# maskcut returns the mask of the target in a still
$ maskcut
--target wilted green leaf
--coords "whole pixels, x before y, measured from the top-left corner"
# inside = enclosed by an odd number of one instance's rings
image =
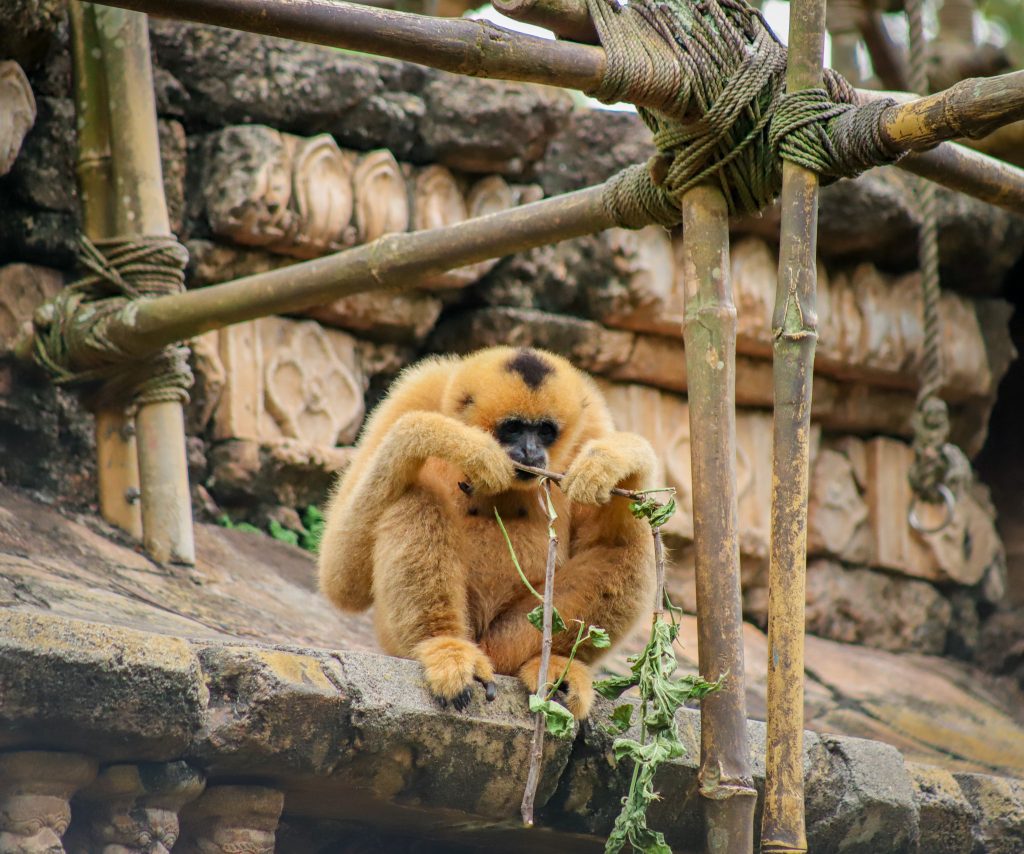
[[[624,732],[630,728],[632,721],[634,706],[627,703],[617,706],[613,711],[611,717],[611,722],[612,726],[608,728],[611,733],[618,734]]]
[[[569,710],[550,699],[546,700],[536,695],[529,695],[529,710],[534,713],[540,713],[544,715],[547,732],[556,737],[563,738],[571,735],[573,731],[574,720],[573,716]]]
[[[528,621],[539,631],[543,631],[543,605],[538,605],[527,614]],[[552,634],[555,635],[565,631],[567,627],[557,610],[553,608],[552,615]]]
[[[589,631],[590,640],[595,648],[608,648],[611,644],[611,640],[606,630],[602,628],[594,626],[590,626]]]
[[[622,693],[638,684],[637,679],[633,676],[614,676],[606,679],[595,682],[593,686],[596,692],[607,699],[613,700],[618,698]]]

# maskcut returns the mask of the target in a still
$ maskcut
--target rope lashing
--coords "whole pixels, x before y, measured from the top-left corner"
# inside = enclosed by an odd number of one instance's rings
[[[855,90],[839,74],[827,69],[823,87],[785,94],[786,51],[758,12],[743,0],[586,0],[607,57],[606,72],[600,86],[589,94],[607,103],[626,101],[658,105],[637,110],[651,131],[659,155],[645,168],[630,167],[610,182],[604,198],[610,214],[624,227],[637,228],[653,221],[669,227],[680,222],[679,204],[684,192],[709,179],[719,184],[731,213],[756,213],[771,203],[781,191],[782,160],[788,160],[818,173],[826,181],[856,176],[869,167],[895,162],[903,154],[888,147],[879,132],[879,114],[895,102],[887,98],[858,107]]]
[[[86,275],[64,288],[53,300],[40,307],[34,317],[34,359],[59,383],[100,383],[99,400],[134,407],[160,401],[188,402],[188,392],[193,380],[186,345],[170,345],[155,353],[127,348],[110,335],[114,319],[130,319],[141,299],[180,292],[184,289],[184,271],[188,258],[187,250],[171,236],[138,236],[95,241],[80,237],[79,262]]]
[[[921,181],[917,189],[921,218],[918,253],[921,276],[924,332],[922,377],[913,422],[913,440],[914,458],[907,476],[915,496],[908,511],[909,524],[921,533],[933,533],[945,527],[952,519],[958,489],[970,481],[970,466],[961,450],[949,442],[950,425],[947,404],[938,396],[943,380],[940,319],[941,294],[937,218],[937,191],[931,182]],[[909,32],[911,89],[925,95],[928,90],[928,69],[927,42],[924,27],[924,0],[908,0],[906,5]],[[942,521],[934,527],[924,527],[916,513],[918,501],[946,505]]]

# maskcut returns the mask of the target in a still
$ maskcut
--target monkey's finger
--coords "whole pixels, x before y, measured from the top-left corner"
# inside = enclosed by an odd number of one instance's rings
[[[468,707],[471,701],[471,692],[469,688],[466,688],[452,700],[452,702],[456,710],[463,711]]]
[[[477,674],[474,678],[482,684],[485,690],[485,697],[488,702],[492,702],[496,698],[497,688],[496,684],[493,680],[489,680],[478,675]]]

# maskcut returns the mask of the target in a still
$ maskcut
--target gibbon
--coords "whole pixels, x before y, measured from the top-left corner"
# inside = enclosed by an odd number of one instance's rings
[[[627,500],[610,497],[611,488],[647,489],[655,464],[653,449],[643,437],[614,430],[609,410],[595,383],[563,358],[542,350],[494,347],[464,357],[432,357],[404,371],[366,424],[353,461],[334,491],[327,510],[319,558],[320,587],[329,599],[343,610],[361,611],[373,604],[376,632],[386,653],[421,661],[430,691],[444,705],[466,708],[474,681],[482,683],[488,700],[495,698],[494,673],[518,675],[532,693],[537,687],[542,636],[525,617],[539,603],[521,581],[494,515],[498,510],[526,576],[537,590],[543,592],[548,540],[548,523],[537,478],[513,468],[512,461],[567,473],[552,491],[558,541],[554,603],[570,629],[554,636],[549,680],[563,673],[579,621],[606,628],[614,644],[653,603],[653,546],[648,522],[632,517]],[[588,664],[605,651],[584,644],[563,682],[564,702],[577,718],[586,717],[594,696]]]

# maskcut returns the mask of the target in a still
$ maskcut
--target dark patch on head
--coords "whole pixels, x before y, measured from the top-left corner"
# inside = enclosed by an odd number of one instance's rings
[[[534,351],[523,348],[506,364],[508,371],[518,373],[529,388],[536,390],[541,386],[549,374],[554,373],[554,368],[549,364],[538,354]]]
[[[466,393],[461,398],[458,403],[458,410],[462,412],[474,404],[475,400],[472,394]]]

